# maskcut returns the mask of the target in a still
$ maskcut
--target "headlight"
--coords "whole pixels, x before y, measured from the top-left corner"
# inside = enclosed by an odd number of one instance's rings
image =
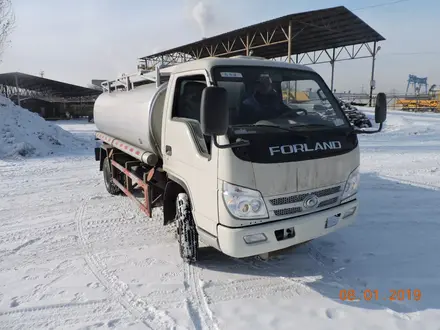
[[[359,186],[360,178],[359,167],[358,167],[350,174],[346,183],[342,197],[342,202],[355,194],[356,194]]]
[[[259,219],[268,217],[268,213],[263,199],[260,192],[246,188],[241,187],[230,184],[231,183],[223,182],[223,199],[227,208],[232,215],[237,218],[242,219]]]

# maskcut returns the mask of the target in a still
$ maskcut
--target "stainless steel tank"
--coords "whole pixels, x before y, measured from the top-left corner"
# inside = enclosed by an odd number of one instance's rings
[[[166,83],[157,88],[153,82],[142,86],[137,87],[129,91],[116,91],[109,93],[105,92],[100,95],[95,102],[94,107],[94,121],[96,126],[99,131],[126,142],[141,149],[155,154],[160,157],[162,156],[160,151],[162,123],[164,104],[167,84]]]

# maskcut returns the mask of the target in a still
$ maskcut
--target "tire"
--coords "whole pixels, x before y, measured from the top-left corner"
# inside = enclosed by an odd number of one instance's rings
[[[103,173],[105,186],[107,191],[112,195],[118,195],[122,192],[121,191],[118,186],[116,186],[112,180],[112,172],[110,162],[110,161],[107,156],[104,160],[103,165]]]
[[[180,256],[185,263],[195,263],[198,259],[198,252],[199,244],[198,235],[194,219],[192,215],[189,199],[186,193],[180,193],[177,197],[176,202],[177,240],[178,238]]]

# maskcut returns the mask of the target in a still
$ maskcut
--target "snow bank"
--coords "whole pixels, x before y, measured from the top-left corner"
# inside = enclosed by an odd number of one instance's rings
[[[44,156],[60,153],[64,153],[82,150],[87,150],[89,147],[88,142],[64,130],[57,125],[46,121],[37,114],[14,104],[12,101],[0,95],[0,158],[19,157]]]

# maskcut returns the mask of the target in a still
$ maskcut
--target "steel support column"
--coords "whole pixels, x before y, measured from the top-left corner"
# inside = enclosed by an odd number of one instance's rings
[[[291,63],[292,42],[292,23],[289,19],[288,32],[288,55],[287,53],[288,59],[288,63]],[[290,80],[288,84],[287,102],[290,102],[291,84]]]
[[[295,80],[295,99],[297,96],[297,82],[299,81]],[[296,55],[296,59],[295,63],[298,64],[299,59],[299,55],[297,53]]]
[[[374,42],[372,56],[372,67],[371,76],[370,87],[369,104],[370,108],[372,105],[373,91],[375,86],[373,85],[374,83],[375,64],[377,49],[377,44],[378,43]]]
[[[332,58],[330,63],[331,65],[331,90],[333,94],[334,88],[334,77],[335,61],[335,48],[333,48],[332,53]]]
[[[288,30],[288,55],[287,53],[288,59],[288,63],[291,63],[292,44],[292,21],[289,21]]]

